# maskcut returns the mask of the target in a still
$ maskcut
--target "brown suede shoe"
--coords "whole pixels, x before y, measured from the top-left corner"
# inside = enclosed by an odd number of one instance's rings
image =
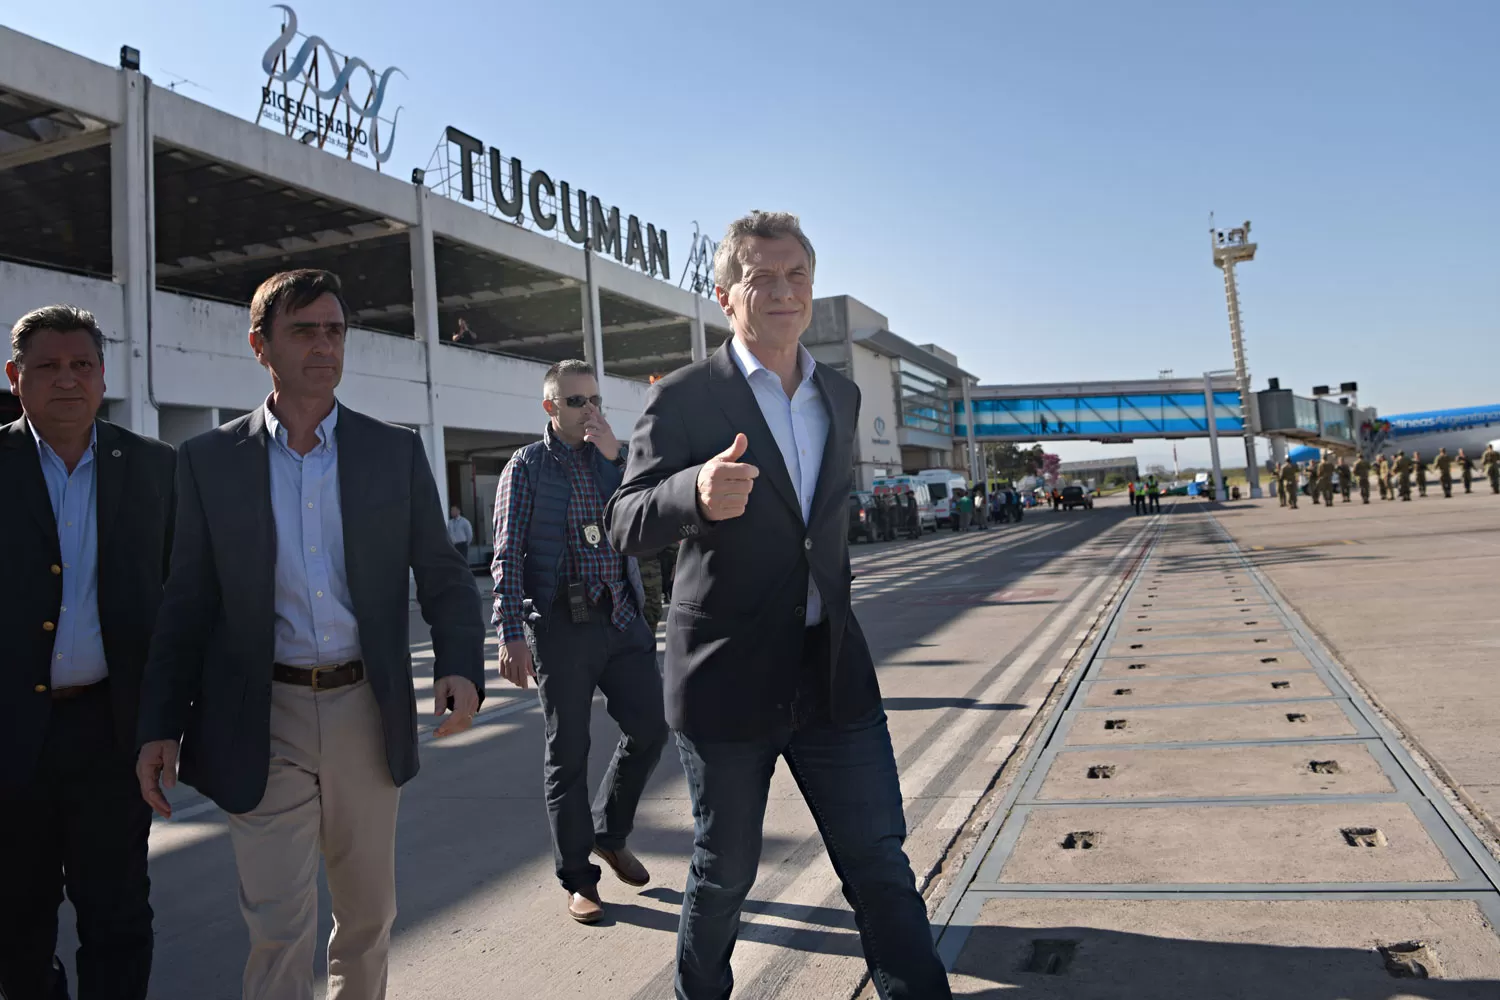
[[[603,917],[603,906],[596,888],[590,887],[587,891],[574,892],[569,895],[568,913],[575,921],[585,924],[595,924]]]
[[[595,847],[593,853],[606,863],[621,881],[633,887],[642,887],[650,882],[650,873],[627,846],[615,851]]]

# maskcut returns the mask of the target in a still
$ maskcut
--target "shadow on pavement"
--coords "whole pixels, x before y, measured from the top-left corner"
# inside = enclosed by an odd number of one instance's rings
[[[423,770],[403,791],[398,837],[398,916],[393,933],[399,940],[548,855],[550,842],[542,798],[542,732],[538,715],[529,712],[496,722],[492,731],[466,742],[422,746]],[[233,857],[220,815],[202,817],[218,828],[159,852],[150,862],[158,943],[151,995],[169,1000],[237,996],[247,947]],[[1065,529],[1000,552],[978,544],[910,546],[887,553],[902,573],[934,581],[958,569],[981,572],[984,587],[996,593],[1023,579],[1043,586],[1048,577],[1104,572],[1114,552],[1081,556],[1075,552],[1127,519],[1123,512],[1070,520]],[[1005,713],[1024,706],[981,701],[990,680],[1048,626],[1044,618],[961,697],[888,698],[886,708],[896,711],[935,709],[944,711],[897,759],[904,768],[917,759],[962,713],[976,708],[993,712],[993,721],[977,727],[933,783],[949,782],[977,746],[988,746]],[[972,609],[968,606],[915,606],[907,598],[923,588],[919,579],[908,589],[856,598],[858,614],[878,663],[892,652],[941,645],[927,638]],[[793,905],[750,899],[746,911],[808,922],[804,927],[746,925],[741,937],[778,943],[790,954],[860,955],[851,913],[841,907]],[[679,858],[685,867],[691,848],[691,824],[676,829],[638,828],[631,842],[639,851]],[[676,917],[633,904],[621,886],[610,885],[609,911],[614,921],[676,932]],[[596,703],[589,776],[596,786],[619,734],[616,726]],[[675,795],[681,784],[680,762],[669,744],[646,795]],[[786,864],[763,868],[758,894],[774,897],[801,866]],[[324,942],[332,924],[328,896],[320,877],[317,975],[325,975]],[[796,856],[820,850],[815,835],[794,849],[767,841],[767,852]],[[65,929],[59,951],[71,958],[71,928]],[[914,829],[926,814],[911,806],[908,820]],[[413,630],[414,646],[426,643],[425,630]],[[917,663],[941,668],[951,662],[935,658]],[[1004,531],[988,534],[997,542],[1006,541]],[[498,685],[492,666],[487,687]],[[553,892],[549,864],[545,890]],[[564,919],[558,892],[558,920]]]
[[[997,711],[1010,711],[1021,710],[1028,707],[1024,704],[1006,703],[983,703],[971,698],[939,697],[888,697],[883,699],[883,705],[887,711],[906,711],[942,708],[958,708]]]
[[[968,1000],[1389,1000],[1491,1000],[1500,995],[1500,980],[1461,980],[1396,978],[1386,970],[1383,957],[1375,948],[1303,947],[1198,941],[1077,927],[1017,928],[982,926],[973,929],[953,974],[994,983],[993,987],[953,994]],[[1067,950],[1036,943],[1074,943],[1071,958],[1059,959]],[[1055,973],[1025,971],[1034,964],[1056,968]]]

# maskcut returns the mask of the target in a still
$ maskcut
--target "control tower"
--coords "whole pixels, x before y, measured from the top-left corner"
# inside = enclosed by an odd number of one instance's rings
[[[1247,220],[1242,227],[1210,230],[1213,264],[1223,272],[1236,377],[1242,406],[1242,425],[1245,445],[1247,477],[1251,498],[1262,497],[1256,453],[1255,437],[1259,430],[1259,416],[1251,391],[1249,371],[1244,349],[1241,318],[1234,268],[1238,262],[1253,260],[1257,247],[1249,238],[1251,224]]]

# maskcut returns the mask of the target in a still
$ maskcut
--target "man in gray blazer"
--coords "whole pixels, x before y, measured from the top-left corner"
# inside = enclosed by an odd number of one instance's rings
[[[335,275],[304,269],[275,275],[260,286],[252,300],[250,344],[275,387],[262,408],[183,445],[178,466],[179,501],[170,573],[148,660],[140,709],[138,775],[143,796],[164,817],[172,812],[157,782],[173,786],[181,742],[181,778],[221,805],[228,817],[251,948],[243,979],[245,1000],[312,1000],[318,856],[322,850],[335,920],[327,951],[329,1000],[371,1000],[385,995],[390,931],[395,916],[394,843],[399,788],[417,772],[416,714],[408,636],[408,568],[415,576],[419,602],[433,639],[436,712],[453,711],[436,730],[439,737],[466,730],[481,701],[485,628],[474,578],[448,539],[435,481],[417,436],[341,406],[333,395],[342,373],[346,313]]]

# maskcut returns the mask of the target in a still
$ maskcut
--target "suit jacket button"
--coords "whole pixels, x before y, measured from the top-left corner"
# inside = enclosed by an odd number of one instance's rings
[[[54,631],[56,626],[53,622],[49,621],[45,621],[42,626],[44,631],[50,632]]]
[[[794,616],[800,619],[804,618],[806,614],[806,608],[803,606],[797,606],[794,611]]]
[[[48,689],[46,685],[42,684],[38,684],[34,686],[34,693],[46,693]]]
[[[804,538],[804,550],[810,550],[813,546],[813,541],[809,538]]]
[[[54,575],[60,575],[62,571],[61,566],[56,564],[50,565],[50,572]]]

